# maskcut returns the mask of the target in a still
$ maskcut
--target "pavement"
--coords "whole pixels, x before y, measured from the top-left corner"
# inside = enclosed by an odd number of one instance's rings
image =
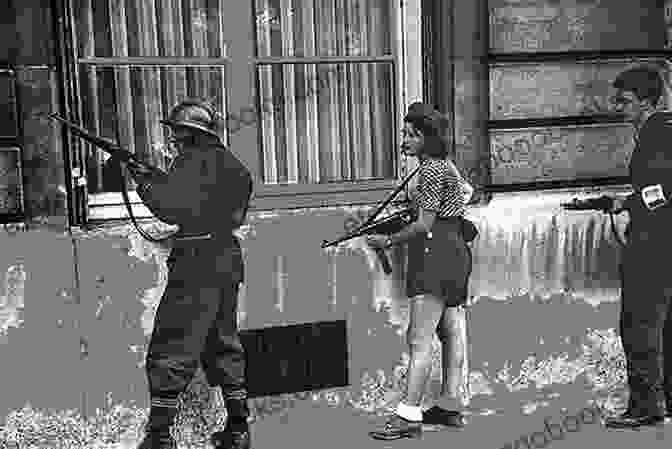
[[[371,439],[369,432],[384,425],[387,416],[379,416],[359,410],[348,404],[330,405],[324,401],[298,400],[289,407],[281,407],[258,418],[251,426],[252,449],[393,449],[399,448],[428,449],[521,449],[545,448],[562,449],[616,449],[670,449],[672,445],[672,424],[670,420],[658,426],[636,430],[607,430],[602,423],[603,411],[591,404],[591,394],[571,394],[580,391],[574,386],[568,386],[559,394],[551,395],[554,399],[540,401],[533,407],[522,408],[514,405],[511,398],[520,399],[520,394],[514,393],[507,399],[502,395],[474,400],[466,410],[468,423],[463,429],[440,429],[426,427],[420,439],[404,439],[393,441],[382,441]],[[135,449],[138,441],[125,441],[113,449]],[[625,404],[620,398],[613,407],[621,407]],[[195,449],[197,446],[181,446],[180,449]],[[210,449],[209,445],[197,447]]]
[[[386,418],[360,413],[351,408],[332,407],[305,402],[298,404],[285,414],[270,416],[254,424],[252,429],[253,449],[350,449],[403,448],[426,449],[512,449],[545,448],[564,449],[589,448],[593,449],[636,448],[656,449],[672,447],[672,423],[636,431],[607,430],[602,424],[600,415],[586,405],[578,404],[574,410],[557,410],[547,407],[527,416],[515,410],[490,414],[472,414],[466,427],[460,430],[424,431],[420,439],[404,439],[393,441],[378,441],[369,437],[368,432],[384,424]]]

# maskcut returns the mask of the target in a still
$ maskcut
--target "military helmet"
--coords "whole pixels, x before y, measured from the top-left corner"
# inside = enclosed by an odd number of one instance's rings
[[[219,137],[217,132],[219,120],[219,115],[215,108],[210,102],[203,100],[188,99],[180,102],[172,109],[167,119],[161,120],[160,123],[167,126],[174,127],[180,126],[197,130],[214,136]]]

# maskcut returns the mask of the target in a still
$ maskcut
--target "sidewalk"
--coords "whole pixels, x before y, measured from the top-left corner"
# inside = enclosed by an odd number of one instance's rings
[[[571,432],[564,432],[564,439],[546,440],[540,433],[544,432],[544,417],[549,417],[549,423],[561,423],[563,415],[560,410],[554,411],[549,407],[530,415],[523,415],[514,411],[502,414],[482,415],[471,415],[469,424],[461,430],[425,431],[421,440],[403,439],[389,442],[372,440],[367,432],[386,422],[384,417],[379,418],[358,414],[352,409],[313,405],[307,402],[298,405],[283,416],[271,416],[254,424],[252,431],[253,449],[359,449],[392,448],[445,449],[453,448],[468,449],[520,449],[552,447],[556,449],[574,449],[578,448],[605,449],[625,448],[668,449],[672,446],[672,422],[659,428],[636,431],[622,431],[606,430],[599,421],[593,424],[581,424],[578,430],[574,426]],[[520,441],[520,437],[527,437],[536,433],[532,441]],[[584,406],[578,403],[573,415],[580,412]],[[557,437],[561,436],[561,432],[553,433]],[[573,414],[570,409],[564,416]]]

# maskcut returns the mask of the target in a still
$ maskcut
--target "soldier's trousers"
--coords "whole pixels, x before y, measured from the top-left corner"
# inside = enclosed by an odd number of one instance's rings
[[[641,247],[626,250],[621,268],[622,290],[621,302],[620,333],[626,360],[630,398],[629,405],[635,412],[645,415],[663,415],[667,406],[672,412],[672,307],[671,303],[672,283],[670,279],[672,272],[660,268],[665,260],[653,260],[650,251],[641,251]]]
[[[177,242],[168,259],[168,279],[166,288],[156,313],[154,327],[146,360],[146,369],[153,406],[175,406],[180,393],[184,391],[192,379],[200,363],[211,386],[221,386],[230,416],[247,417],[244,350],[238,336],[237,323],[237,298],[239,286],[243,279],[243,264],[238,241],[217,242],[210,240]]]

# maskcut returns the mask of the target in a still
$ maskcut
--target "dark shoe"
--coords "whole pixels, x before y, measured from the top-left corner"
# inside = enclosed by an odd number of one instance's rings
[[[651,426],[655,426],[664,422],[664,416],[658,415],[641,416],[637,417],[626,413],[622,415],[614,417],[605,418],[605,427],[613,429],[625,429],[634,430],[642,427]]]
[[[177,444],[170,434],[155,432],[151,432],[147,429],[143,440],[136,449],[178,449]]]
[[[214,449],[251,449],[251,440],[249,428],[245,430],[241,429],[232,430],[227,428],[223,431],[214,433],[211,438],[211,441]]]
[[[466,420],[463,414],[459,411],[447,410],[437,406],[435,406],[422,412],[422,423],[428,425],[437,425],[460,428],[464,427],[466,423]]]
[[[383,430],[369,432],[370,436],[375,439],[382,440],[395,440],[403,438],[421,438],[422,426],[421,422],[409,421],[397,415],[393,415],[388,420]]]
[[[177,413],[177,409],[172,407],[165,407],[152,405],[150,409],[149,418],[145,426],[145,436],[143,440],[140,444],[137,449],[177,449],[177,444],[171,435],[170,431]]]

